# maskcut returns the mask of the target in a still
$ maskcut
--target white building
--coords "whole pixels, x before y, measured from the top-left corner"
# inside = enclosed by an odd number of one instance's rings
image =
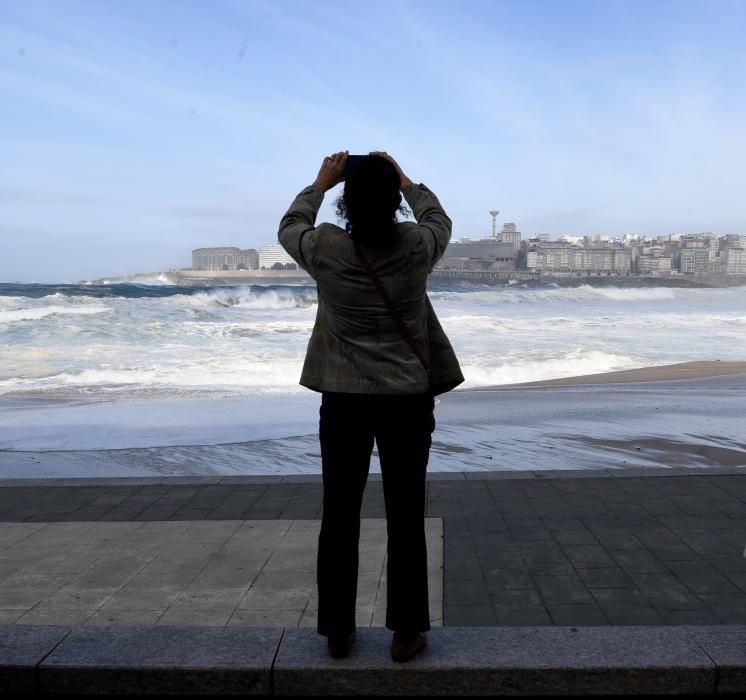
[[[233,246],[231,247],[220,247],[200,248],[192,250],[192,270],[224,270],[257,269],[258,265],[258,255],[255,249],[243,249]]]
[[[715,273],[720,271],[719,246],[718,238],[710,232],[693,235],[681,235],[680,240],[681,247],[680,254],[680,272],[685,273]]]
[[[520,231],[518,231],[515,223],[505,223],[501,232],[498,233],[498,240],[505,243],[512,245],[515,252],[519,251],[521,244],[521,239],[522,235]]]
[[[515,271],[515,264],[516,250],[513,244],[490,237],[480,240],[462,239],[458,241],[451,241],[447,247],[443,256],[436,266],[437,269],[459,270],[464,271],[486,270],[495,271]]]
[[[716,272],[718,268],[716,248],[707,246],[709,247],[690,247],[682,248],[680,255],[680,268],[682,273],[701,273]]]
[[[260,246],[258,250],[259,258],[259,269],[271,269],[274,264],[279,263],[285,265],[290,263],[294,264],[294,261],[281,245],[277,244]]]
[[[579,247],[567,244],[557,243],[536,246],[527,252],[527,269],[534,271],[569,273],[604,274],[629,274],[631,267],[632,256],[630,248],[619,248],[608,246]]]
[[[672,260],[671,256],[663,255],[657,255],[650,253],[642,253],[637,260],[637,268],[639,273],[644,274],[670,274],[672,270]]]
[[[727,274],[746,274],[746,248],[741,248],[729,247],[725,254],[725,270]]]

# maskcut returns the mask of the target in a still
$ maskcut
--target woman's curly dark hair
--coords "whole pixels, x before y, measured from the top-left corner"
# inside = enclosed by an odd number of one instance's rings
[[[336,215],[346,221],[346,230],[355,241],[374,247],[384,245],[393,239],[396,231],[397,212],[407,217],[412,212],[402,202],[400,191],[400,179],[398,173],[389,161],[379,156],[370,156],[359,163],[346,177],[343,194],[336,200]]]

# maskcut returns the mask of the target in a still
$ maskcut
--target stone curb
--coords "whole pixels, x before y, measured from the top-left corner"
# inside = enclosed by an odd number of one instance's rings
[[[194,627],[159,627],[0,625],[0,694],[96,694],[285,695],[500,695],[504,696],[595,695],[706,695],[746,691],[746,626],[614,627],[482,627],[433,629],[428,635],[428,648],[407,664],[394,663],[389,656],[390,632],[382,628],[358,628],[354,650],[348,659],[336,660],[327,655],[324,638],[310,628]]]
[[[77,477],[0,479],[0,488],[9,487],[113,486],[122,485],[136,486],[159,485],[175,486],[182,485],[222,485],[300,483],[322,483],[322,476],[318,474],[268,475],[235,475],[148,477]],[[510,470],[451,472],[431,472],[427,474],[428,481],[455,480],[485,480],[591,478],[631,478],[734,475],[746,474],[746,467],[737,467],[647,468],[634,467],[615,469],[550,470]],[[370,473],[369,481],[381,481],[381,473]]]

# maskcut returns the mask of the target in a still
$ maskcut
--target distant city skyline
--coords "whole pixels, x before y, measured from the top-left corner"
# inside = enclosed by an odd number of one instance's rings
[[[17,2],[0,0],[0,281],[68,281],[189,265],[189,249],[224,245],[254,248],[274,241],[279,220],[297,192],[312,181],[324,155],[345,148],[356,154],[382,148],[395,156],[412,179],[426,183],[438,195],[454,223],[454,238],[488,236],[492,229],[491,209],[500,209],[497,226],[516,221],[525,239],[538,233],[581,235],[746,233],[741,174],[746,157],[746,49],[743,44],[746,3],[681,0],[465,1],[417,0],[368,4],[215,0]],[[340,188],[328,193],[318,219],[337,222],[332,203]]]
[[[494,231],[488,237],[452,239],[440,261],[435,266],[435,272],[447,270],[449,275],[483,273],[495,280],[498,276],[507,279],[517,272],[545,272],[550,274],[627,276],[634,275],[663,277],[675,274],[732,275],[746,281],[746,255],[746,235],[732,234],[720,237],[711,232],[656,237],[632,235],[617,237],[599,235],[582,237],[566,236],[553,240],[545,233],[524,240],[515,223],[506,223],[500,232]],[[267,244],[257,250],[232,247],[199,248],[192,251],[191,272],[262,271],[273,269],[298,270],[295,263],[280,244]],[[178,271],[178,275],[188,275],[186,271]]]

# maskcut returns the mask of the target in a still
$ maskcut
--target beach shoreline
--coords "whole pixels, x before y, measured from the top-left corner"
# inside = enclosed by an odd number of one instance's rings
[[[457,388],[454,393],[481,391],[527,389],[538,387],[642,383],[668,381],[704,379],[729,375],[746,374],[746,361],[699,360],[686,362],[656,365],[646,365],[636,368],[568,376],[536,381],[461,387]],[[46,391],[37,390],[22,390],[0,394],[0,409],[33,405],[69,405],[112,402],[122,400],[117,394],[93,393],[89,389],[84,392],[74,392],[58,389]],[[203,396],[196,392],[194,398],[210,398],[206,391]],[[163,400],[180,400],[173,396],[166,396]]]
[[[730,361],[708,360],[660,365],[654,365],[631,369],[559,378],[508,385],[499,385],[500,387],[523,388],[556,386],[614,384],[703,379],[711,377],[746,373],[746,361]]]
[[[742,417],[746,412],[746,363],[709,361],[658,366],[523,384],[457,390],[437,397],[436,424],[428,472],[473,472],[688,467],[692,468],[746,466],[746,440],[743,435]],[[27,399],[0,408],[0,478],[228,475],[282,475],[321,474],[317,419],[320,394],[305,392],[300,403],[292,399],[293,414],[285,413],[282,398],[197,399],[160,401],[45,403]],[[381,472],[375,450],[370,473]]]

